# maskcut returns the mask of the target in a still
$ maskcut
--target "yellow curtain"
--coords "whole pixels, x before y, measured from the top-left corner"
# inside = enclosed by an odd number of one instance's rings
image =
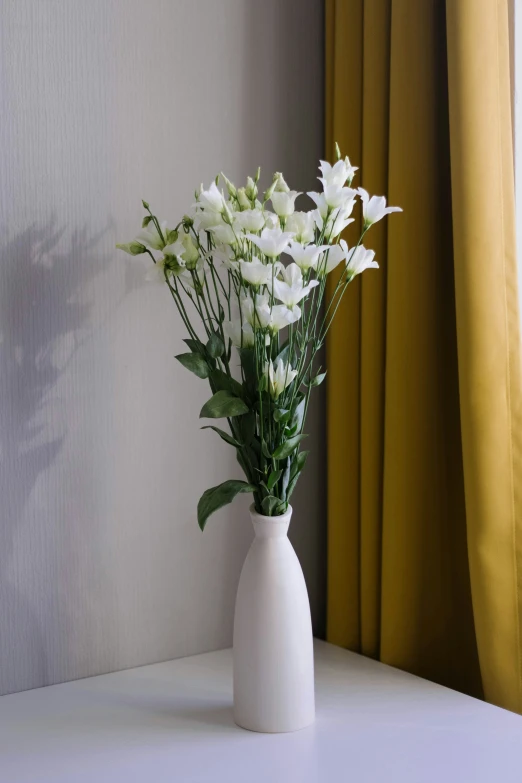
[[[522,581],[522,399],[510,103],[507,0],[330,0],[326,3],[327,154],[332,157],[334,140],[360,167],[360,184],[405,210],[372,228],[364,244],[375,249],[382,269],[365,273],[349,289],[328,340],[328,640],[513,710],[522,711],[521,585]]]

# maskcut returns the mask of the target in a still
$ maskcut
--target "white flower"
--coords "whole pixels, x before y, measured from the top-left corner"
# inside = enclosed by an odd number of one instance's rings
[[[301,316],[301,310],[297,306],[292,309],[290,309],[284,305],[270,305],[268,296],[265,294],[255,296],[255,308],[254,305],[254,298],[249,295],[241,298],[241,312],[244,322],[244,327],[248,326],[252,327],[256,330],[261,329],[267,329],[273,334],[292,323],[296,322]]]
[[[274,271],[273,266],[262,263],[256,256],[252,256],[252,261],[239,260],[239,264],[242,277],[245,282],[255,287],[267,285],[271,282]]]
[[[302,193],[295,191],[276,191],[272,195],[271,199],[274,210],[279,217],[288,217],[295,211],[295,198]]]
[[[204,190],[201,184],[198,200],[198,204],[205,209],[220,213],[224,210],[225,201],[223,192],[219,190],[215,182],[212,182],[208,190]]]
[[[180,260],[185,250],[182,240],[178,238],[175,242],[168,245],[163,248],[163,252],[165,256],[176,257]]]
[[[162,284],[166,282],[165,275],[165,266],[167,259],[165,258],[160,258],[156,263],[151,265],[147,270],[145,277],[145,281],[157,284]]]
[[[354,202],[352,199],[346,208],[339,208],[332,211],[328,217],[328,221],[325,230],[325,235],[331,240],[338,236],[348,225],[355,221],[350,216],[353,209]],[[320,232],[322,232],[324,225],[324,220],[318,209],[313,212],[315,222]]]
[[[196,289],[195,280],[201,286],[203,285],[207,271],[202,259],[199,258],[194,268],[193,266],[190,271],[185,268],[179,274],[180,279],[191,288]]]
[[[249,295],[241,298],[241,313],[244,321],[256,329],[265,329],[269,326],[270,320],[270,309],[268,296],[264,294],[255,296],[255,306],[253,297]]]
[[[224,245],[221,249],[217,250],[213,250],[208,254],[212,256],[214,262],[219,261],[230,271],[238,271],[238,262],[229,246]]]
[[[251,240],[261,251],[265,255],[269,258],[275,258],[283,252],[294,235],[288,232],[284,232],[279,228],[270,229],[264,228],[260,237],[252,234],[246,234],[247,238]]]
[[[353,207],[353,201],[357,193],[356,190],[346,187],[342,187],[335,185],[326,185],[324,188],[324,195],[325,201],[328,207],[335,208],[341,207],[347,210],[352,205]]]
[[[195,220],[198,230],[203,231],[207,231],[216,226],[223,224],[221,213],[211,210],[206,209],[203,211],[197,211],[195,215]]]
[[[265,227],[269,229],[273,229],[280,228],[280,224],[279,217],[275,214],[269,210],[265,210],[263,214],[264,214],[265,218]]]
[[[254,346],[254,333],[252,327],[249,323],[245,323],[242,327],[240,319],[236,319],[232,321],[223,321],[223,329],[225,336],[231,341],[234,346],[246,348]]]
[[[265,224],[265,218],[261,210],[253,209],[247,209],[241,212],[236,212],[234,215],[238,223],[245,232],[256,232],[261,230]]]
[[[275,279],[273,288],[275,297],[290,309],[299,303],[302,299],[308,295],[312,288],[319,284],[317,280],[312,280],[308,285],[304,286],[303,283],[302,273],[299,267],[296,263],[292,263],[282,271],[283,280]]]
[[[370,268],[379,268],[378,262],[374,261],[375,251],[367,249],[361,245],[355,249],[347,259],[347,273],[350,280],[357,275]]]
[[[315,202],[317,207],[317,211],[322,219],[325,219],[328,213],[328,205],[327,205],[324,193],[312,192],[308,192],[307,195]]]
[[[324,186],[329,185],[344,186],[347,180],[352,180],[357,168],[352,166],[348,157],[343,160],[338,160],[332,167],[330,163],[321,160],[319,168],[322,174],[322,178],[319,178]]]
[[[147,227],[142,230],[136,237],[136,241],[142,244],[149,249],[153,249],[160,250],[164,247],[165,243],[161,238],[154,222],[150,221]],[[160,223],[160,228],[164,238],[166,239],[168,232],[166,220]]]
[[[296,241],[305,244],[313,242],[315,235],[315,230],[314,211],[307,212],[295,212],[289,216],[286,222],[285,227],[288,232],[294,232]]]
[[[268,328],[273,335],[287,326],[299,320],[301,316],[301,310],[297,305],[290,309],[285,305],[273,305],[270,314],[270,320],[268,324]]]
[[[226,245],[233,245],[237,243],[237,237],[234,232],[233,227],[225,223],[220,224],[222,225],[214,226],[209,229],[212,233],[216,241],[221,244]]]
[[[312,244],[305,246],[297,242],[291,242],[289,246],[285,252],[292,257],[294,261],[303,273],[314,267],[315,269],[320,253],[324,250],[328,248],[328,246],[322,246],[318,247],[314,244]]]
[[[340,208],[332,213],[329,223],[330,228],[327,232],[330,238],[333,239],[337,237],[350,223],[354,222],[354,219],[350,217],[353,207],[354,201],[351,201],[350,205],[346,208]]]
[[[359,186],[358,191],[361,197],[363,204],[363,215],[365,226],[368,227],[381,219],[386,215],[395,212],[402,212],[401,207],[386,207],[386,198],[383,196],[374,196],[370,197],[367,191],[363,188]]]
[[[317,266],[317,276],[322,277],[332,271],[342,261],[346,259],[349,251],[345,240],[341,240],[339,244],[332,245],[324,255]]]
[[[266,364],[265,371],[267,373],[269,392],[273,399],[277,399],[287,386],[290,385],[297,375],[297,370],[292,369],[289,363],[285,364],[281,359],[278,360],[275,369],[272,361]]]

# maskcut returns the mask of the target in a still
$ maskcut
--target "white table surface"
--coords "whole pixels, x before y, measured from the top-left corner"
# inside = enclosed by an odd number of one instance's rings
[[[6,696],[0,698],[0,783],[159,783],[211,781],[215,783],[321,783],[342,781],[364,783],[522,783],[522,717],[491,706],[320,641],[316,645],[317,724],[294,734],[259,735],[236,728],[232,718],[231,650],[226,650]]]

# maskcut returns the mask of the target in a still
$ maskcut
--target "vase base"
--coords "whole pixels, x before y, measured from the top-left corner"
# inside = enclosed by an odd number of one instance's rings
[[[304,729],[312,725],[315,721],[315,713],[312,717],[295,724],[278,725],[274,724],[270,726],[252,721],[243,720],[239,717],[234,716],[234,722],[239,728],[256,733],[267,733],[271,734],[288,733],[293,733]]]

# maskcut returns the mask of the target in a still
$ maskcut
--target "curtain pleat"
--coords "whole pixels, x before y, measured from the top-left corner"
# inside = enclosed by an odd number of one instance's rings
[[[519,312],[518,304],[509,69],[508,3],[497,0],[462,0],[448,4],[448,46],[451,150],[456,298],[464,473],[471,580],[479,656],[485,695],[489,701],[513,710],[522,711],[521,672],[522,488],[522,411]]]
[[[405,210],[380,223],[367,234],[364,244],[375,249],[381,270],[365,272],[348,290],[328,339],[327,439],[328,445],[328,639],[333,642],[458,689],[520,710],[519,586],[521,451],[520,370],[510,120],[506,0],[453,0],[447,4],[429,0],[328,0],[326,19],[327,154],[331,159],[335,140],[359,168],[359,183]],[[352,244],[360,226],[353,225],[345,237]]]

